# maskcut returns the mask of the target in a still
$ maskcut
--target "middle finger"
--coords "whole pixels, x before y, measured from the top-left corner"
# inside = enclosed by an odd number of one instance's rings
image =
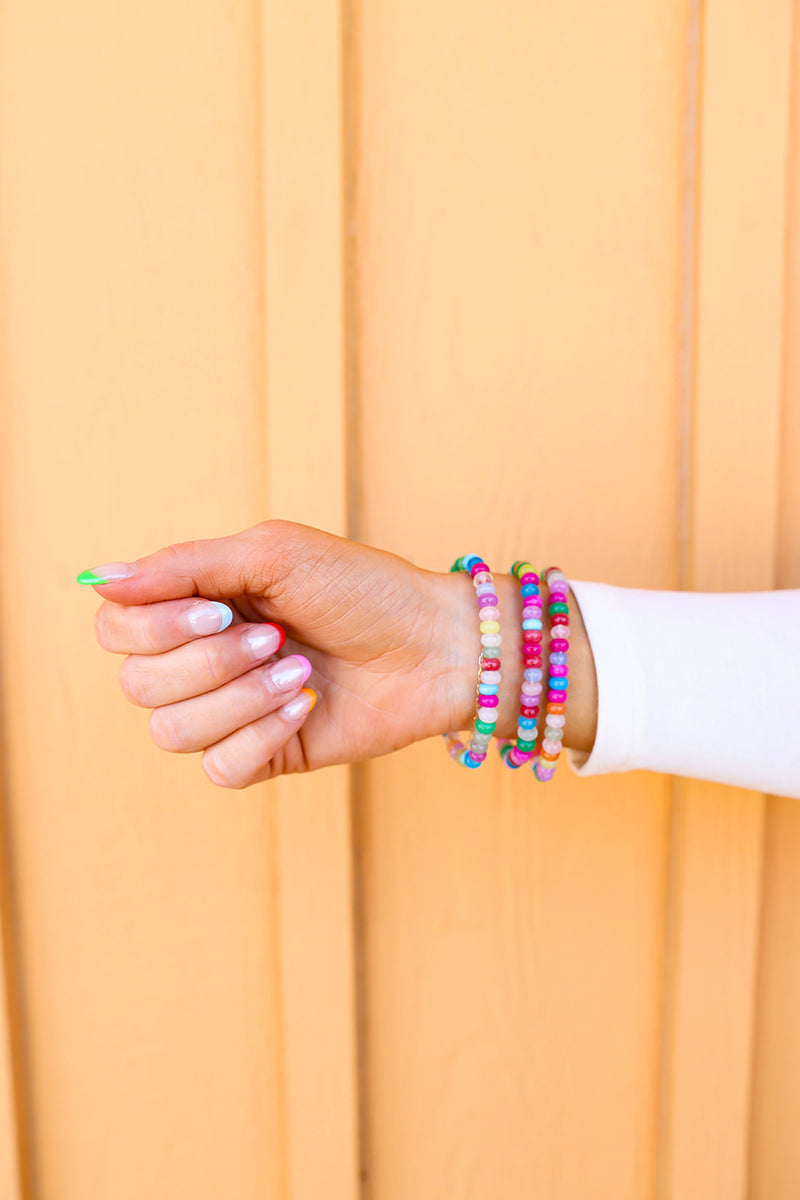
[[[204,637],[158,655],[130,654],[120,666],[118,677],[123,692],[132,703],[149,708],[159,707],[211,691],[236,678],[275,655],[284,644],[286,635],[280,627],[266,623],[234,625],[221,633]]]

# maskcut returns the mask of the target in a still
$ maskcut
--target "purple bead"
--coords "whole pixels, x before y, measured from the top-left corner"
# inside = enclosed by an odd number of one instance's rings
[[[480,608],[489,607],[496,607],[498,604],[498,599],[496,595],[492,594],[485,594],[480,596]]]
[[[568,676],[568,668],[566,664],[556,664],[550,666],[549,669],[550,676]]]
[[[566,639],[558,638],[551,639],[550,646],[551,650],[558,652],[568,652],[570,643]]]

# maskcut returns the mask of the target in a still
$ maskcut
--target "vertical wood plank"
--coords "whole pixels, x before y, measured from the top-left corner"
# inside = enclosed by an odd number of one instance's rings
[[[365,538],[441,572],[468,549],[485,554],[498,574],[520,555],[558,564],[575,577],[659,588],[677,587],[678,543],[677,439],[681,120],[685,18],[682,7],[660,3],[586,5],[389,2],[360,2],[358,233],[361,529]],[[582,781],[565,770],[546,788],[490,759],[476,774],[460,772],[435,741],[366,765],[358,812],[358,851],[364,884],[369,1194],[379,1200],[514,1200],[529,1196],[639,1200],[653,1190],[669,780],[645,773]]]
[[[751,0],[707,0],[702,31],[695,354],[689,539],[684,580],[694,591],[759,590],[775,587],[781,377],[787,123],[789,114],[789,58],[792,0],[764,6]],[[760,904],[764,797],[741,790],[675,780],[663,1065],[664,1104],[660,1134],[659,1197],[681,1200],[734,1200],[746,1195],[750,1092]]]
[[[796,1026],[800,1005],[800,803],[784,797],[768,797],[766,813],[761,947],[755,1042],[749,1200],[791,1200],[800,1193],[800,1143],[797,1132],[800,1109],[800,1040]],[[781,428],[781,455],[777,585],[800,590],[800,14],[795,4],[794,21],[788,200],[789,204],[785,288],[783,409]]]
[[[164,1200],[168,1197],[280,1200],[280,1013],[275,984],[276,930],[270,813],[263,796],[217,789],[204,776],[197,756],[164,754],[149,738],[146,712],[127,703],[116,682],[121,659],[99,648],[91,624],[101,598],[74,583],[77,572],[93,563],[138,556],[175,541],[228,534],[263,518],[264,475],[261,388],[258,6],[202,0],[77,0],[67,9],[51,0],[4,4],[0,13],[0,258],[2,272],[0,494],[0,606],[4,654],[6,777],[24,1000],[25,1058],[30,1067],[35,1194],[43,1200]]]
[[[267,513],[346,534],[346,475],[344,189],[341,12],[336,0],[306,0],[288,5],[277,0],[265,0],[261,26],[264,322],[267,482]],[[303,777],[279,779],[268,786],[276,824],[276,867],[279,904],[285,1106],[285,1200],[353,1200],[359,1191],[350,786],[350,769],[342,766]]]
[[[6,841],[6,817],[4,806],[2,767],[0,763],[0,1197],[4,1200],[22,1200],[25,1168],[20,1128],[22,1091],[18,1074],[21,1064],[18,1060],[19,1045],[18,1036],[17,1006],[11,992],[13,974],[10,881],[8,874],[10,863]]]

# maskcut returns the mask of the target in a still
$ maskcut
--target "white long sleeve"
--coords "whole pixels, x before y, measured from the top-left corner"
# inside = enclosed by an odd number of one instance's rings
[[[594,657],[598,688],[597,737],[590,753],[566,749],[568,763],[579,777],[641,769],[696,778],[800,799],[800,590],[736,593],[706,593],[644,590],[569,580],[582,615]]]

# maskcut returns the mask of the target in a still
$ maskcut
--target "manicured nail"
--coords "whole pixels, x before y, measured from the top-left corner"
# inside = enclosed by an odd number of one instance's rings
[[[306,657],[301,655],[291,655],[282,659],[276,664],[268,669],[270,679],[274,686],[281,690],[288,690],[295,687],[304,682],[311,675],[312,665]]]
[[[220,602],[204,601],[193,606],[186,614],[185,620],[190,632],[197,635],[206,635],[222,631],[230,625],[233,619],[232,609]]]
[[[244,636],[245,644],[254,658],[269,658],[270,654],[277,654],[286,639],[286,635],[279,625],[274,625],[268,621],[261,625],[256,625],[254,629],[249,629]]]
[[[136,571],[135,564],[120,562],[113,562],[91,568],[80,573],[76,581],[82,584],[95,585],[101,585],[112,582],[116,582],[131,577]]]
[[[286,721],[294,722],[309,713],[317,701],[317,694],[311,688],[304,688],[299,695],[280,708],[277,713]]]

